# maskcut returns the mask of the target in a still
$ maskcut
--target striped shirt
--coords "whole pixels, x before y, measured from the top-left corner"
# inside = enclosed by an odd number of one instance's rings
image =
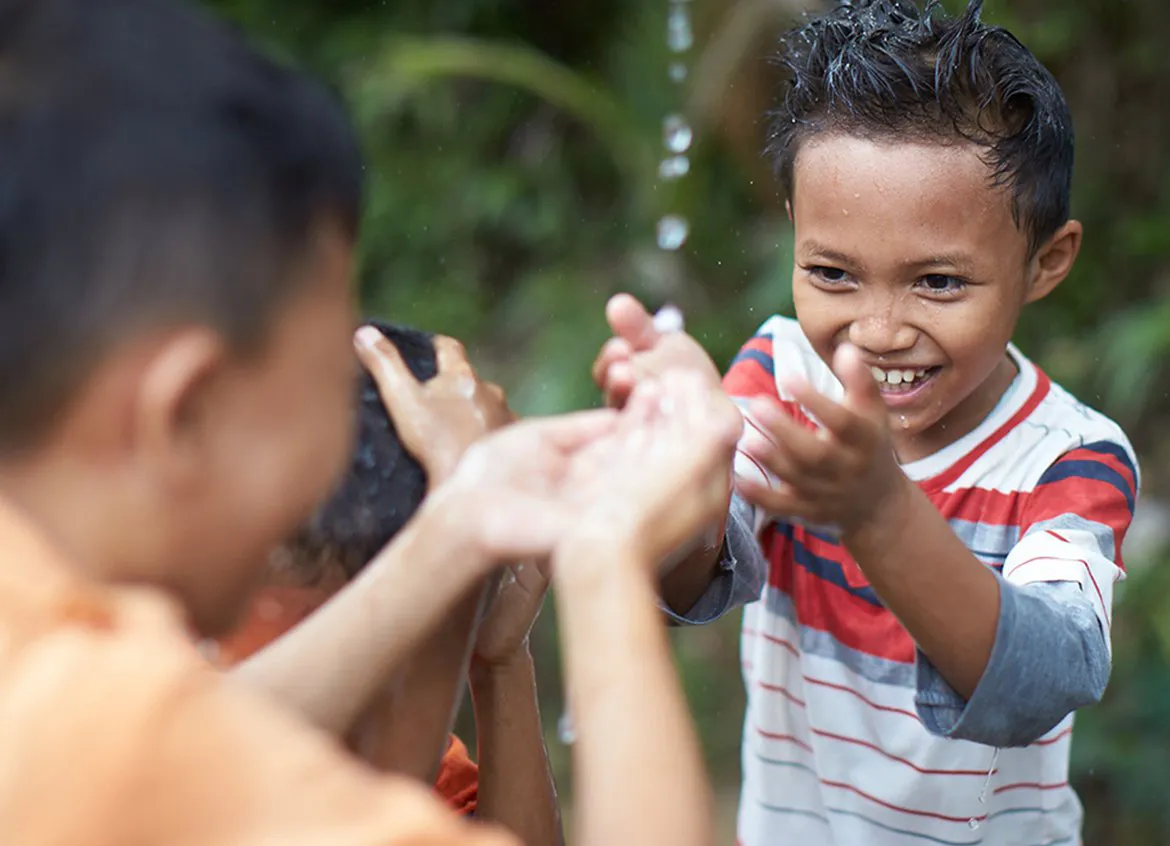
[[[746,608],[742,636],[743,673],[747,691],[739,838],[742,845],[815,844],[822,846],[917,844],[1036,846],[1079,842],[1082,808],[1067,779],[1072,714],[1057,714],[1050,729],[1024,747],[1001,749],[941,734],[934,706],[945,706],[947,691],[960,712],[965,705],[942,681],[830,530],[753,516],[769,565],[762,597]],[[1104,638],[1106,667],[1113,584],[1123,577],[1120,547],[1133,512],[1139,482],[1134,454],[1121,428],[1059,388],[1013,347],[1008,349],[1020,372],[1012,389],[978,428],[932,456],[903,465],[977,559],[1000,574],[1010,597],[1036,586],[1070,589],[1089,621],[1090,637]],[[745,345],[724,382],[732,397],[773,396],[795,417],[809,419],[778,387],[781,377],[798,374],[828,396],[840,400],[843,389],[792,319],[774,317]],[[991,695],[982,689],[992,684],[1000,701],[980,702],[982,710],[1010,709],[1012,685],[993,685],[991,664],[969,706]],[[741,452],[736,470],[751,470]]]

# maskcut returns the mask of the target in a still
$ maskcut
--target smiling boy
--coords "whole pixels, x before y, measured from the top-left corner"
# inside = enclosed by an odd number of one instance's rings
[[[1068,217],[1074,141],[1068,107],[1054,79],[1012,35],[980,22],[980,1],[955,20],[898,0],[873,0],[843,5],[789,34],[782,55],[791,80],[773,119],[770,149],[782,181],[795,234],[793,288],[797,320],[773,316],[744,347],[723,382],[750,423],[740,447],[732,512],[750,510],[770,565],[764,595],[745,611],[742,652],[749,703],[745,722],[739,839],[742,844],[1076,844],[1083,811],[1067,780],[1073,711],[1100,699],[1109,676],[1111,591],[1123,574],[1120,550],[1138,492],[1136,459],[1121,429],[1053,383],[1010,343],[1022,307],[1045,297],[1067,276],[1079,250],[1082,226]],[[647,374],[681,366],[715,374],[693,341],[655,336],[641,307],[624,297],[610,304],[616,336],[604,349],[594,371],[614,404]]]

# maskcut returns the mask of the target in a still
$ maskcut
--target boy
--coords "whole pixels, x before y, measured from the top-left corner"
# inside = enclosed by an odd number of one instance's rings
[[[447,734],[452,703],[457,703],[467,665],[468,644],[483,590],[474,590],[410,659],[406,671],[391,672],[380,695],[361,705],[363,714],[344,730],[351,747],[379,769],[417,774],[436,784],[436,791],[457,811],[505,825],[527,844],[554,844],[560,840],[555,794],[543,741],[528,635],[548,586],[541,569],[531,564],[511,567],[475,636],[469,676],[475,709],[484,783],[460,740]],[[236,672],[282,699],[298,702],[307,686],[333,697],[344,695],[347,673],[371,673],[372,644],[359,643],[310,663],[317,643],[282,644],[301,664],[298,673],[263,675],[266,646],[320,607],[346,583],[357,578],[421,506],[427,487],[427,474],[405,449],[370,376],[363,372],[359,396],[357,441],[349,471],[341,485],[288,544],[274,554],[273,583],[259,594],[244,625],[217,645],[221,665],[229,666],[250,658]],[[373,321],[393,343],[416,380],[429,381],[437,374],[435,346],[429,334]],[[489,384],[478,406],[466,402],[466,419],[484,421],[470,428],[472,438],[512,418],[505,402]],[[436,782],[432,773],[441,744],[446,747]],[[449,339],[438,339],[442,350]]]
[[[1123,577],[1120,549],[1139,488],[1136,459],[1121,429],[1059,388],[1009,343],[1021,309],[1051,292],[1069,273],[1081,242],[1081,225],[1068,217],[1074,142],[1067,105],[1054,79],[1012,35],[981,23],[979,1],[956,20],[895,0],[845,4],[795,30],[784,42],[784,63],[792,78],[774,118],[770,149],[784,186],[795,233],[794,297],[797,321],[775,316],[744,347],[723,382],[749,422],[737,459],[737,509],[750,504],[770,566],[764,595],[745,612],[742,653],[747,694],[739,836],[743,844],[1077,843],[1083,810],[1067,781],[1072,713],[1100,699],[1108,677],[1112,585]],[[615,333],[594,370],[615,405],[641,377],[679,366],[714,375],[711,363],[683,336],[658,336],[637,304],[622,297],[609,308]]]
[[[190,648],[190,629],[209,637],[229,632],[265,571],[267,552],[300,525],[332,488],[349,454],[352,430],[353,312],[347,280],[360,204],[362,164],[349,123],[333,99],[300,75],[266,60],[196,7],[171,0],[12,0],[2,5],[0,237],[0,551],[0,742],[6,766],[0,779],[0,843],[381,844],[512,843],[504,832],[471,829],[416,786],[362,768],[288,712],[231,686]],[[628,413],[588,413],[514,425],[478,443],[433,493],[386,554],[428,568],[456,562],[470,585],[512,560],[550,556],[555,565],[568,668],[582,735],[577,754],[582,843],[704,843],[710,820],[701,762],[652,599],[654,567],[721,506],[739,426],[725,400],[693,380],[666,378],[635,395]],[[411,384],[375,329],[357,334],[362,357],[403,420],[440,417],[440,400]],[[671,797],[645,787],[668,768],[677,780]],[[682,419],[664,419],[666,402],[684,410]],[[469,377],[455,380],[466,400]]]

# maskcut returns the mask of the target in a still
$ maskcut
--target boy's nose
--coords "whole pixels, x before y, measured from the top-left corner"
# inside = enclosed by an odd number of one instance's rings
[[[888,312],[862,316],[850,323],[847,339],[854,345],[873,356],[878,357],[904,352],[914,346],[917,339],[917,331]]]

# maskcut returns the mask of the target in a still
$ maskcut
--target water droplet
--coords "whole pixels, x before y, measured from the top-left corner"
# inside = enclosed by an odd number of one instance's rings
[[[689,232],[689,223],[679,215],[667,215],[659,220],[657,227],[657,244],[660,249],[668,251],[675,251],[681,248],[687,239]]]
[[[659,168],[659,176],[664,180],[672,180],[680,178],[688,173],[690,168],[690,164],[689,159],[685,156],[680,155],[669,157],[661,162]]]
[[[557,728],[558,738],[563,745],[572,745],[576,739],[576,732],[571,713],[567,708],[558,721]]]
[[[900,415],[899,420],[900,424],[903,429],[908,429],[910,425],[908,418],[904,415]]]
[[[686,120],[681,115],[673,114],[664,118],[663,129],[664,144],[669,151],[676,154],[685,153],[691,146],[693,139],[693,132]]]
[[[675,61],[670,63],[668,70],[668,74],[671,81],[678,83],[683,82],[687,76],[687,69],[685,64],[680,61]]]
[[[693,35],[687,10],[684,5],[672,5],[668,16],[667,31],[667,39],[669,48],[672,52],[679,53],[689,50],[693,44]]]
[[[980,821],[976,818],[972,818],[968,820],[968,825],[969,829],[973,831],[979,829],[980,825]]]

